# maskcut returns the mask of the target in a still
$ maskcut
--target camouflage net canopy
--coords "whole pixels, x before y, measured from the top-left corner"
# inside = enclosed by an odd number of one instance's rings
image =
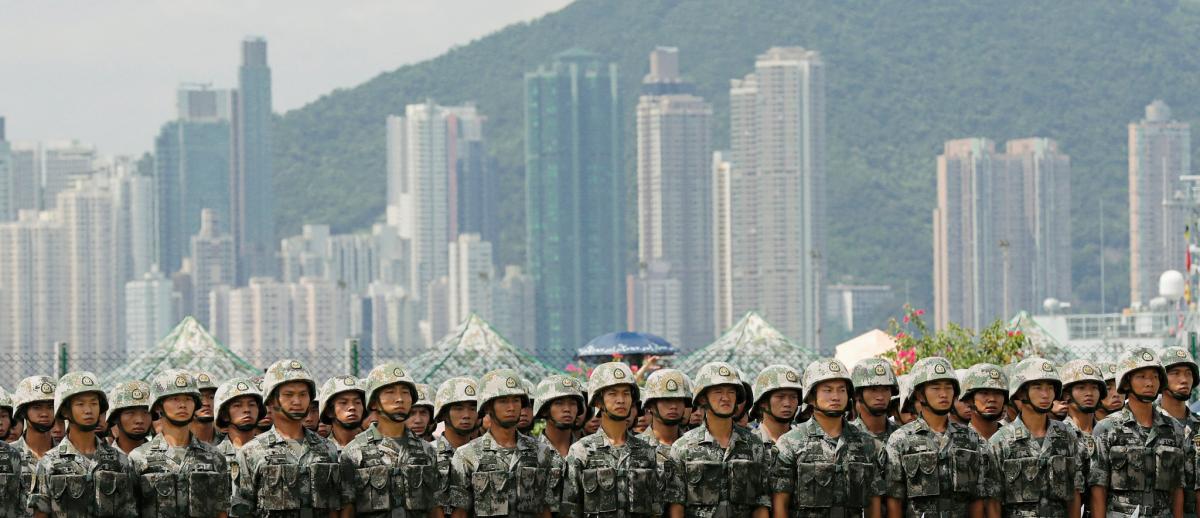
[[[190,371],[204,371],[223,381],[235,377],[251,377],[259,375],[261,371],[231,351],[205,329],[197,320],[189,316],[182,321],[163,339],[153,348],[130,360],[119,368],[102,374],[102,386],[109,387],[121,382],[135,380],[150,381],[157,373],[169,369],[182,369]]]
[[[563,374],[514,346],[504,339],[487,321],[472,313],[457,329],[434,346],[433,350],[422,354],[402,363],[412,369],[416,381],[436,387],[449,378],[460,376],[466,376],[476,379],[486,372],[497,369],[514,369],[528,380],[540,380],[552,374]]]
[[[714,342],[688,355],[678,363],[677,368],[689,374],[697,372],[700,367],[711,362],[727,362],[739,368],[749,376],[754,376],[770,364],[783,364],[798,369],[803,368],[817,357],[815,352],[797,345],[791,341],[756,312],[749,312]]]

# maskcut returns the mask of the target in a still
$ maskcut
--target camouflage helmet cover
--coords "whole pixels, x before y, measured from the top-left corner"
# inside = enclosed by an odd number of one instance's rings
[[[149,411],[151,392],[150,385],[144,381],[138,380],[133,380],[118,384],[109,391],[108,397],[110,406],[105,418],[105,422],[111,422],[118,415],[121,410],[132,408],[144,408]]]
[[[512,369],[497,369],[484,374],[479,381],[479,388],[476,400],[481,414],[485,409],[487,404],[493,400],[502,397],[517,396],[529,401],[529,395],[525,390],[518,372]]]
[[[944,357],[927,357],[919,360],[914,364],[910,372],[911,378],[909,392],[914,393],[925,384],[936,381],[948,381],[952,383],[957,394],[962,392],[952,364]]]
[[[416,384],[417,393],[416,400],[413,405],[414,408],[419,407],[427,407],[431,413],[434,407],[434,403],[430,396],[431,390],[429,384]]]
[[[699,406],[698,401],[705,391],[716,386],[729,385],[735,387],[738,393],[738,402],[746,400],[745,389],[736,369],[730,364],[723,362],[710,362],[700,367],[694,380],[693,393],[693,406]]]
[[[588,384],[589,395],[588,399],[593,406],[600,400],[602,391],[608,388],[625,385],[631,387],[632,395],[636,407],[640,395],[636,379],[629,365],[622,362],[606,362],[595,367],[589,377]]]
[[[209,390],[214,392],[218,389],[218,385],[212,374],[206,371],[198,371],[192,371],[192,375],[196,378],[198,390],[202,392]]]
[[[658,399],[683,399],[690,407],[693,397],[690,380],[681,370],[667,368],[656,370],[648,376],[644,388],[643,407]]]
[[[1144,347],[1138,347],[1127,351],[1121,355],[1117,363],[1117,393],[1125,394],[1126,381],[1130,374],[1140,369],[1153,369],[1159,373],[1160,386],[1166,382],[1166,373],[1162,363],[1157,353],[1151,349]]]
[[[791,389],[796,391],[800,399],[807,393],[806,386],[802,382],[804,375],[799,371],[786,365],[776,364],[767,366],[756,376],[752,389],[755,398],[754,405],[758,405],[764,397],[768,396],[770,392],[783,389]]]
[[[962,385],[962,391],[959,399],[964,400],[971,397],[974,392],[981,390],[997,390],[1008,396],[1008,379],[1000,366],[988,363],[978,363],[967,369],[961,381]]]
[[[539,382],[534,391],[533,415],[535,419],[541,416],[543,410],[547,409],[553,400],[566,397],[575,400],[578,404],[578,410],[581,415],[584,411],[585,399],[580,390],[578,381],[571,377],[555,374],[547,377]]]
[[[888,360],[880,358],[866,358],[856,363],[852,370],[851,377],[855,390],[867,387],[884,386],[890,387],[894,396],[899,392],[897,379],[891,364]]]
[[[259,408],[259,419],[263,418],[266,412],[262,395],[252,378],[239,377],[228,380],[219,386],[214,397],[214,406],[216,417],[216,424],[221,427],[228,426],[229,422],[228,417],[223,417],[226,406],[236,399],[243,396],[251,396]]]
[[[97,375],[87,371],[77,371],[65,374],[58,382],[54,395],[53,414],[56,418],[62,417],[61,412],[72,397],[88,393],[95,393],[100,398],[100,418],[106,415],[108,408],[107,396],[99,385]]]
[[[1036,381],[1047,381],[1055,385],[1056,394],[1055,399],[1061,397],[1062,383],[1058,369],[1052,361],[1042,358],[1026,358],[1017,364],[1009,378],[1008,391],[1010,399],[1014,397],[1017,392],[1028,383]]]
[[[347,375],[339,375],[327,379],[321,386],[318,392],[319,396],[318,414],[321,421],[327,424],[332,422],[332,416],[327,416],[326,411],[330,408],[335,396],[348,392],[354,392],[364,399],[363,404],[365,408],[366,404],[366,393],[360,381],[355,376]]]
[[[822,382],[834,380],[846,380],[849,395],[854,393],[853,377],[851,371],[840,361],[834,358],[822,358],[812,362],[804,372],[803,381],[803,390],[806,400],[815,393],[815,387]]]
[[[375,400],[377,392],[390,385],[402,384],[408,388],[415,407],[418,395],[416,384],[407,368],[398,363],[388,362],[377,366],[371,370],[366,379],[366,398],[364,402],[368,409]]]
[[[0,388],[0,409],[8,409],[10,416],[13,414],[14,407],[12,398],[8,392],[1,387]]]
[[[177,369],[169,369],[156,374],[150,383],[151,389],[151,398],[150,407],[152,416],[156,415],[155,409],[161,400],[176,395],[187,395],[192,397],[196,403],[195,410],[199,410],[201,394],[195,378],[191,372]]]
[[[474,379],[464,377],[454,377],[446,380],[439,385],[436,395],[432,418],[436,421],[441,418],[442,411],[448,408],[452,404],[464,402],[476,402],[478,394],[478,387]]]
[[[532,410],[533,401],[532,400],[532,396],[534,393],[537,386],[527,379],[522,377],[521,379],[521,383],[526,393],[530,396],[526,398],[523,404],[523,408],[528,408]]]
[[[1076,384],[1086,382],[1093,382],[1098,386],[1100,393],[1099,399],[1103,400],[1107,395],[1107,389],[1103,373],[1101,369],[1097,364],[1085,359],[1075,359],[1064,363],[1060,371],[1064,391],[1069,393],[1071,387]]]
[[[308,385],[311,399],[315,402],[318,396],[316,381],[308,370],[300,361],[293,359],[281,359],[270,365],[264,374],[261,388],[264,400],[270,400],[279,386],[292,382],[302,382]]]
[[[39,402],[48,402],[53,404],[58,381],[48,376],[31,376],[20,380],[12,396],[14,407],[14,419],[21,419],[26,406]]]
[[[1097,365],[1100,369],[1105,383],[1111,381],[1115,384],[1117,378],[1118,368],[1116,362],[1098,362]]]
[[[1190,353],[1185,348],[1177,346],[1171,346],[1163,349],[1160,357],[1165,371],[1170,371],[1174,366],[1186,365],[1192,373],[1193,386],[1200,382],[1200,369]]]
[[[910,413],[914,412],[912,393],[912,374],[905,374],[897,377],[897,381],[899,392],[898,405],[898,409],[903,412]]]

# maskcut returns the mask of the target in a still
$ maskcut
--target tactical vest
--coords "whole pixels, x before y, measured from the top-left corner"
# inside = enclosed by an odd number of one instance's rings
[[[1073,499],[1075,492],[1075,476],[1082,468],[1071,454],[1073,445],[1077,444],[1077,437],[1064,425],[1056,427],[1057,422],[1051,421],[1048,428],[1055,434],[1047,443],[1044,438],[1035,438],[1026,433],[1023,440],[1017,441],[1006,432],[1002,442],[994,442],[993,447],[997,449],[997,457],[1000,462],[999,470],[1002,477],[1004,516],[1009,517],[1053,518],[1066,515],[1066,505]],[[1041,442],[1040,454],[1033,451],[1029,441]]]
[[[513,465],[506,464],[503,457],[494,446],[480,446],[479,461],[474,472],[470,473],[473,499],[474,515],[478,517],[491,516],[531,516],[540,512],[545,506],[545,474],[539,463],[537,446],[531,438],[521,436]]]
[[[1172,490],[1183,486],[1183,469],[1186,458],[1184,447],[1172,433],[1161,433],[1171,429],[1156,420],[1150,433],[1155,434],[1154,439],[1143,438],[1139,433],[1128,428],[1118,419],[1105,437],[1107,441],[1109,464],[1108,511],[1120,515],[1131,515],[1139,508],[1142,516],[1155,516],[1159,513],[1169,511]]]
[[[717,518],[749,515],[760,503],[759,497],[767,492],[763,484],[765,466],[760,459],[754,458],[753,442],[761,445],[761,441],[748,430],[735,429],[733,440],[737,442],[731,446],[730,461],[721,461],[726,451],[715,443],[709,444],[694,443],[689,445],[685,461],[682,466],[685,491],[687,514]],[[703,434],[706,430],[701,427],[690,432]]]
[[[969,502],[981,498],[979,485],[982,471],[987,464],[981,445],[965,427],[951,423],[947,431],[950,437],[945,448],[939,448],[938,440],[931,431],[910,433],[905,438],[899,449],[900,470],[903,475],[906,494],[906,506],[908,515],[935,517],[954,517],[965,516]],[[894,434],[890,442],[895,440]]]
[[[164,441],[155,441],[146,454],[144,467],[138,475],[139,512],[144,516],[153,516],[161,518],[205,518],[229,511],[220,504],[229,502],[232,488],[230,476],[219,469],[218,454],[205,451],[194,446],[188,446],[183,462],[177,465]]]
[[[625,447],[630,449],[625,459],[619,459],[614,450],[606,445],[595,444],[604,440],[600,432],[584,439],[584,447],[589,451],[587,459],[580,469],[580,484],[582,488],[582,509],[584,516],[592,517],[621,510],[630,515],[652,515],[661,513],[663,507],[658,504],[656,496],[658,489],[655,448],[637,440],[628,441]]]
[[[401,452],[397,443],[378,436],[369,436],[361,448],[361,459],[356,467],[355,507],[356,513],[381,513],[400,508],[410,512],[427,511],[441,504],[441,493],[442,485],[435,458],[429,457],[423,450],[407,448]]]
[[[341,480],[339,463],[327,450],[314,443],[317,437],[309,432],[305,438],[306,451],[299,460],[293,460],[290,448],[284,440],[272,440],[263,451],[258,453],[263,459],[257,467],[255,485],[257,507],[258,511],[298,511],[302,509],[331,510],[340,508]]]
[[[57,517],[73,518],[92,517],[108,518],[121,515],[122,502],[130,497],[131,483],[127,472],[120,462],[117,451],[107,447],[100,447],[94,457],[95,465],[90,469],[86,468],[85,460],[73,454],[59,454],[50,464],[47,478],[52,514]]]
[[[0,500],[0,518],[17,518],[26,516],[26,503],[28,496],[28,491],[21,481],[27,481],[31,478],[22,478],[22,455],[21,451],[4,443],[0,442],[0,495],[6,495],[6,497]]]
[[[864,441],[875,440],[866,435],[844,431],[842,437],[844,449],[832,456],[826,453],[821,439],[803,441],[794,455],[795,460],[794,483],[791,502],[794,517],[838,514],[857,517],[868,506],[872,497],[869,479],[878,469],[868,452],[868,447]]]

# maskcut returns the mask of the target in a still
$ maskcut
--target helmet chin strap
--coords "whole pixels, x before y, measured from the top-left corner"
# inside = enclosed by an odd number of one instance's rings
[[[1157,399],[1157,395],[1149,395],[1149,396],[1138,394],[1136,392],[1132,394],[1136,400],[1149,404],[1152,403]]]

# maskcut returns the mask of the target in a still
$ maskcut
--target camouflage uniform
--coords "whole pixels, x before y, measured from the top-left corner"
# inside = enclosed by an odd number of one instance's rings
[[[13,420],[24,419],[24,411],[27,406],[34,403],[43,402],[53,403],[57,381],[47,376],[31,376],[20,381],[13,395],[14,413]],[[21,474],[22,481],[32,481],[39,459],[25,442],[24,434],[11,445],[20,452]],[[27,497],[32,484],[28,483],[24,488]]]
[[[967,370],[960,380],[962,384],[962,393],[958,401],[966,401],[977,414],[980,410],[974,407],[973,398],[975,393],[981,390],[998,390],[1008,395],[1008,388],[1009,378],[998,365],[986,363],[978,363]],[[1002,402],[1000,417],[1004,417],[1004,408]],[[968,426],[974,432],[974,426]]]
[[[626,429],[624,446],[616,447],[606,432],[602,429],[573,444],[566,460],[568,467],[563,490],[562,515],[577,518],[617,518],[660,515],[663,509],[659,491],[657,461],[655,447]],[[589,379],[590,400],[594,403],[601,399],[602,391],[610,387],[627,386],[632,390],[632,403],[636,406],[640,394],[633,373],[625,363],[609,362],[595,367]]]
[[[138,517],[133,490],[136,478],[128,458],[119,450],[96,437],[96,450],[92,456],[82,455],[68,438],[46,453],[38,463],[28,504],[31,509],[56,517],[72,518],[95,517]],[[107,397],[100,389],[95,374],[81,371],[65,374],[55,388],[54,415],[59,417],[73,396],[89,393],[99,395],[101,416],[107,411]]]
[[[580,395],[578,382],[573,378],[560,375],[551,375],[544,379],[535,387],[533,413],[534,420],[542,416],[543,410],[548,410],[550,403],[554,400],[562,398],[571,398],[577,402],[580,416],[584,412],[584,398]],[[566,458],[560,455],[543,433],[537,437],[538,443],[552,452],[550,468],[547,477],[547,488],[553,495],[561,495],[563,491],[563,482],[567,469]],[[561,498],[552,498],[549,504],[551,513],[559,513],[561,505]],[[548,422],[546,426],[554,426]]]
[[[409,516],[427,515],[429,511],[441,504],[440,492],[443,485],[437,466],[437,455],[432,445],[422,440],[406,427],[403,437],[386,437],[381,434],[376,423],[372,425],[347,445],[339,457],[343,472],[343,502],[353,502],[356,516],[401,518]],[[368,376],[366,401],[371,402],[378,390],[393,385],[404,385],[416,396],[416,384],[403,367],[395,363],[385,363],[374,368]]]
[[[683,505],[688,518],[727,518],[748,516],[758,507],[771,507],[767,468],[768,459],[762,441],[749,430],[734,425],[728,448],[723,448],[708,430],[706,421],[689,431],[673,444],[671,451],[671,469],[674,473],[663,496],[667,503]],[[724,385],[735,386],[740,393],[746,391],[734,368],[725,362],[713,362],[700,367],[695,380],[693,406],[708,388]]]
[[[851,378],[857,400],[859,390],[868,387],[886,386],[891,388],[893,397],[897,396],[899,392],[898,382],[891,365],[887,360],[876,358],[868,358],[860,361],[852,369]],[[900,427],[891,420],[887,418],[884,433],[876,435],[870,432],[859,416],[851,424],[885,444],[892,433]]]
[[[15,518],[29,515],[26,505],[29,477],[22,476],[22,451],[0,439],[0,495],[10,495],[0,502],[0,518]],[[0,388],[0,408],[7,409],[11,417],[13,413],[13,401],[7,392]]]
[[[189,434],[190,442],[185,448],[173,448],[161,434],[136,449],[130,454],[130,460],[139,479],[138,490],[139,511],[144,516],[154,516],[165,518],[200,516],[210,517],[229,510],[231,506],[231,486],[228,466],[223,455],[212,446]],[[192,395],[198,402],[200,395],[195,378],[185,371],[167,370],[154,377],[152,408],[167,397],[178,395]]]
[[[1196,472],[1198,459],[1196,455],[1200,450],[1196,445],[1200,445],[1200,417],[1188,409],[1185,400],[1186,417],[1182,419],[1174,418],[1184,429],[1185,437],[1185,447],[1191,450],[1188,456],[1184,493],[1185,497],[1184,514],[1185,518],[1195,518],[1196,500],[1197,477]],[[1200,384],[1200,368],[1187,350],[1183,347],[1174,346],[1165,348],[1160,356],[1165,371],[1180,365],[1188,366],[1192,374],[1193,388]],[[1172,397],[1164,388],[1162,397]],[[1164,376],[1163,381],[1165,387],[1166,380]]]
[[[959,518],[968,514],[968,507],[971,502],[993,497],[986,488],[989,479],[986,468],[989,451],[986,444],[971,430],[948,419],[945,433],[938,433],[931,429],[923,418],[918,417],[892,434],[887,444],[887,496],[904,501],[905,515],[911,518]],[[928,357],[920,360],[912,367],[909,389],[901,394],[904,401],[911,403],[915,398],[915,392],[928,382],[943,380],[950,381],[958,389],[958,381],[948,360],[938,357]]]
[[[476,401],[478,388],[476,383],[473,379],[464,377],[455,377],[446,380],[438,388],[435,398],[435,404],[433,412],[433,423],[439,422],[442,418],[442,411],[448,411],[450,406],[456,403]],[[434,447],[437,457],[437,465],[443,485],[441,492],[441,504],[445,513],[449,515],[453,509],[449,501],[449,484],[451,464],[455,449],[443,435],[436,438],[434,442]]]
[[[226,427],[231,426],[227,417],[221,417],[226,406],[235,399],[242,396],[252,396],[259,407],[259,420],[265,415],[265,407],[262,400],[262,396],[254,382],[249,378],[233,378],[223,383],[216,392],[214,400],[215,423],[220,427]],[[226,460],[234,487],[236,487],[239,474],[239,466],[237,456],[238,448],[226,437],[214,447]]]
[[[871,498],[883,496],[885,488],[882,466],[883,446],[871,435],[852,425],[843,417],[842,434],[837,437],[830,437],[815,419],[802,423],[779,439],[777,460],[771,472],[772,492],[791,494],[791,517],[796,518],[859,517],[870,504]],[[812,362],[804,372],[803,393],[813,397],[815,387],[822,382],[833,380],[844,380],[848,385],[849,393],[854,394],[853,380],[847,368],[838,360],[826,358]]]
[[[649,407],[654,401],[662,399],[682,399],[691,407],[693,396],[690,379],[681,371],[674,369],[659,369],[648,376],[643,389],[643,408]],[[669,462],[671,445],[661,443],[650,427],[638,436],[656,448],[656,463],[658,472],[659,489],[661,493],[666,490],[667,482],[675,475],[669,470],[673,465]]]
[[[332,407],[335,397],[340,394],[348,392],[355,392],[363,399],[364,413],[368,406],[362,382],[354,376],[346,375],[339,375],[328,379],[323,383],[318,391],[318,414],[320,422],[331,425],[336,418],[332,414]],[[342,448],[330,434],[329,441],[340,454]]]
[[[762,413],[759,409],[760,403],[765,399],[769,399],[772,392],[786,389],[795,390],[799,399],[803,401],[804,392],[801,382],[802,372],[785,365],[771,365],[764,368],[756,378],[752,388],[755,398],[751,403],[750,412],[752,419],[762,419]],[[771,439],[765,427],[761,425],[754,431],[763,443],[768,456],[768,463],[765,469],[769,471],[774,464],[778,451],[775,446],[775,441]]]
[[[1067,508],[1084,488],[1083,464],[1084,456],[1074,435],[1066,425],[1058,421],[1047,418],[1047,426],[1044,438],[1034,438],[1022,419],[1017,419],[1011,424],[1000,429],[990,440],[996,464],[1000,466],[1003,477],[999,499],[1003,506],[1003,516],[1011,518],[1054,518],[1067,516]],[[1042,358],[1029,358],[1019,363],[1010,379],[1008,394],[1012,399],[1023,386],[1035,381],[1048,381],[1056,385],[1056,393],[1061,394],[1061,380],[1053,363]]]
[[[430,415],[429,423],[427,424],[426,435],[432,434],[433,430],[436,426],[436,422],[432,419],[435,406],[431,391],[431,387],[427,384],[418,383],[416,386],[417,393],[412,408],[423,407],[427,409]]]
[[[490,516],[503,516],[525,518],[534,516],[548,508],[549,499],[560,498],[546,489],[545,480],[551,464],[551,450],[541,446],[531,437],[518,433],[516,448],[501,447],[488,432],[455,451],[450,472],[449,502],[454,508],[467,510],[477,517]],[[517,372],[510,369],[499,369],[486,374],[480,379],[477,402],[482,412],[493,399],[509,396],[520,396],[528,400],[528,396]]]
[[[201,393],[210,392],[214,398],[213,405],[214,419],[204,424],[211,425],[215,420],[215,414],[216,410],[215,401],[215,393],[218,387],[215,377],[208,372],[196,370],[190,373],[195,379],[198,387]],[[223,441],[225,437],[224,433],[214,427],[212,440],[209,444],[214,445]],[[196,416],[196,422],[201,423],[200,418]],[[199,413],[200,405],[198,402],[197,407]]]
[[[340,509],[342,492],[341,475],[336,450],[332,444],[311,431],[303,430],[304,438],[299,441],[286,440],[276,429],[271,429],[243,446],[238,455],[239,475],[234,497],[234,514],[240,516],[305,517]],[[295,360],[280,360],[269,367],[264,378],[263,391],[269,401],[275,388],[289,382],[299,381],[307,384],[311,394],[316,395],[315,382],[303,364]]]
[[[1088,486],[1107,487],[1107,512],[1109,517],[1128,517],[1139,511],[1141,517],[1169,516],[1171,512],[1172,494],[1175,489],[1183,487],[1187,462],[1186,443],[1182,426],[1161,412],[1152,412],[1153,422],[1149,429],[1142,429],[1127,406],[1098,423],[1093,433],[1096,443],[1087,480]],[[1139,369],[1152,368],[1159,372],[1161,379],[1167,379],[1157,354],[1147,348],[1135,348],[1122,356],[1118,365],[1118,390],[1124,392],[1123,386],[1130,373]]]
[[[1064,394],[1069,394],[1071,387],[1079,383],[1090,382],[1095,383],[1099,389],[1098,405],[1105,398],[1107,390],[1100,368],[1096,364],[1084,359],[1077,359],[1065,363],[1061,370]],[[1095,440],[1091,432],[1083,432],[1072,416],[1068,415],[1062,422],[1066,425],[1076,439],[1079,449],[1083,456],[1083,463],[1081,469],[1085,482],[1088,478],[1091,457],[1095,452]]]

